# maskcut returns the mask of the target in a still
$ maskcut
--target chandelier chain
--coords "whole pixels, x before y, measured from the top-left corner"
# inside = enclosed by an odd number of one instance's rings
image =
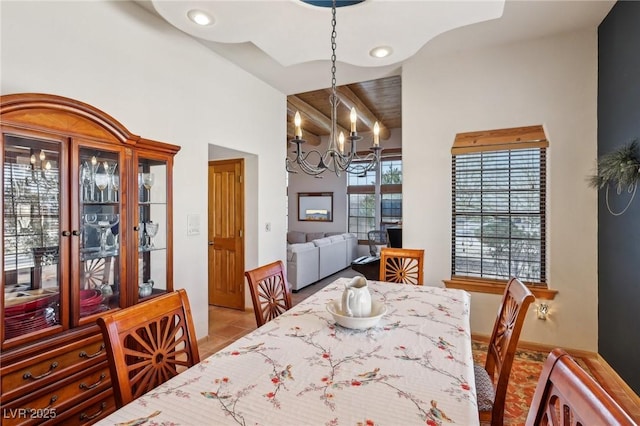
[[[356,146],[357,141],[363,138],[356,133],[355,126],[347,137],[351,149],[345,149],[344,145],[345,139],[342,134],[338,135],[337,108],[340,101],[337,94],[336,63],[337,37],[336,0],[332,0],[332,4],[331,35],[331,93],[329,98],[331,109],[331,127],[328,144],[328,148],[324,153],[314,149],[304,152],[302,146],[306,141],[299,137],[298,133],[290,143],[295,144],[295,158],[286,160],[286,171],[296,173],[294,166],[296,165],[306,174],[318,177],[327,170],[333,171],[338,177],[342,171],[353,174],[362,175],[378,167],[382,148],[378,146],[376,141],[370,149],[370,153],[363,157],[359,156]],[[297,127],[300,123],[300,116],[296,113]],[[310,157],[316,159],[318,163],[310,163]],[[300,127],[296,131],[301,133]]]
[[[332,86],[332,94],[335,94],[336,88],[336,50],[337,46],[336,41],[337,36],[336,25],[336,0],[333,0],[332,14],[332,18],[331,22],[332,26],[331,41],[332,56],[331,57],[331,70],[332,78],[331,82]]]
[[[329,142],[329,149],[333,150],[337,149],[336,143],[337,135],[337,120],[334,118],[337,117],[337,112],[338,100],[336,92],[336,56],[337,44],[336,40],[337,36],[336,23],[337,25],[336,14],[336,0],[333,0],[332,7],[332,16],[331,23],[332,27],[331,40],[331,48],[332,52],[331,61],[331,88],[330,101],[332,118]]]

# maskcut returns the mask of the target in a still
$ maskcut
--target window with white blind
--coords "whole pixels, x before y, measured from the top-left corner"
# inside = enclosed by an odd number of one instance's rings
[[[504,281],[514,276],[527,283],[546,286],[546,149],[548,145],[542,125],[520,128],[458,134],[452,150],[452,232],[451,279],[470,279],[478,281]]]

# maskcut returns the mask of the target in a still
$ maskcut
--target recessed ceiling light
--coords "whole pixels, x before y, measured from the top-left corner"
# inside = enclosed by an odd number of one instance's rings
[[[188,11],[187,15],[190,20],[199,25],[204,26],[210,25],[214,20],[206,13],[201,10],[193,9]]]
[[[370,56],[377,58],[383,58],[389,56],[393,51],[392,47],[386,46],[380,46],[375,48],[370,51]]]

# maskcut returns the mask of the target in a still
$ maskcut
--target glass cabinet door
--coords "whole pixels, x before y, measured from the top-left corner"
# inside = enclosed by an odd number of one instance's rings
[[[3,134],[3,194],[4,208],[2,232],[3,236],[4,310],[4,338],[10,339],[41,331],[61,324],[60,294],[61,288],[61,265],[60,261],[62,224],[60,215],[61,197],[61,153],[62,141],[48,140],[16,135]]]
[[[119,152],[113,152],[83,146],[79,150],[78,184],[80,237],[79,248],[80,252],[79,309],[79,319],[114,308],[120,307],[120,291],[121,287],[120,270],[120,230],[122,225],[120,183],[122,167]]]
[[[168,222],[167,197],[168,171],[167,162],[163,160],[144,158],[140,157],[137,164],[138,170],[138,210],[137,214],[138,222],[138,300],[166,292],[167,288],[167,243],[168,239],[167,230]]]

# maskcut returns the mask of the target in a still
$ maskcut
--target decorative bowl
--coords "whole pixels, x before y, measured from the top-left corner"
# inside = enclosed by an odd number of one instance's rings
[[[375,326],[379,321],[387,312],[386,305],[380,301],[372,300],[372,307],[370,316],[364,317],[359,317],[345,316],[342,310],[340,301],[333,301],[328,302],[326,306],[327,310],[333,317],[336,322],[343,327],[353,329],[367,329]]]

